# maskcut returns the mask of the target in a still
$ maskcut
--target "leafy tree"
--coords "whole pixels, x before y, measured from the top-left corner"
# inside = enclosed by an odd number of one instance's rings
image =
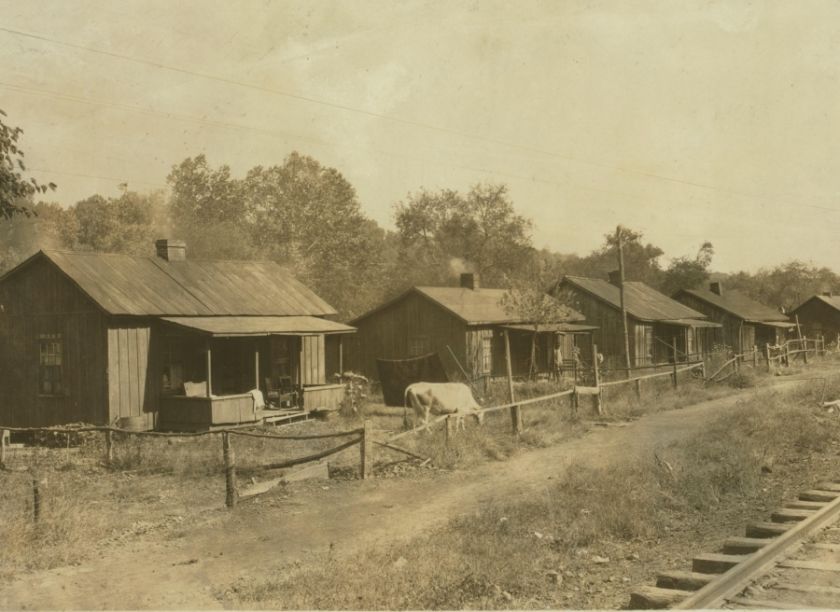
[[[782,309],[788,312],[813,295],[821,292],[840,288],[840,277],[829,268],[813,266],[797,260],[793,260],[771,268],[763,268],[754,273],[740,272],[726,276],[723,281],[727,287],[741,290],[757,300],[769,306]]]
[[[175,234],[188,242],[190,252],[198,257],[244,259],[263,258],[280,262],[338,309],[344,318],[359,314],[381,298],[385,266],[384,247],[388,240],[387,233],[363,214],[354,188],[336,169],[323,166],[313,158],[293,152],[280,165],[252,168],[242,180],[232,177],[228,166],[212,169],[203,155],[188,159],[172,169],[168,179],[172,189],[171,214]]]
[[[19,139],[23,132],[22,128],[9,126],[0,119],[0,217],[10,219],[17,214],[31,215],[32,211],[26,204],[34,195],[56,189],[56,185],[51,182],[45,185],[40,183],[33,178],[26,178],[23,174],[26,170],[23,159],[25,154],[19,147]],[[6,113],[0,109],[0,116],[7,117]]]
[[[533,378],[536,372],[537,352],[537,340],[539,332],[545,330],[547,325],[568,320],[569,309],[558,300],[547,293],[548,288],[557,280],[554,270],[546,265],[546,261],[535,254],[530,264],[516,276],[509,279],[510,288],[502,297],[501,304],[508,314],[529,324],[533,327],[529,372],[529,377]]]
[[[54,203],[37,202],[39,203],[27,205],[31,215],[16,215],[0,224],[0,274],[7,271],[42,248],[69,248],[68,229],[72,224],[73,217],[71,213]]]
[[[714,252],[712,244],[708,241],[703,243],[695,257],[679,257],[673,259],[663,276],[661,290],[668,295],[671,295],[680,289],[692,289],[702,286],[709,278],[708,269],[711,263]]]
[[[649,243],[644,243],[642,233],[628,228],[622,228],[622,242],[625,270],[625,279],[635,281],[642,281],[654,287],[661,286],[663,272],[658,259],[665,253],[662,249]],[[605,235],[603,245],[584,258],[572,258],[567,263],[566,274],[574,274],[605,279],[611,271],[618,270],[617,238],[614,232]]]
[[[148,255],[154,252],[154,240],[162,234],[165,226],[165,202],[162,193],[140,194],[133,192],[126,192],[118,198],[105,198],[99,195],[94,195],[77,203],[67,211],[71,219],[64,219],[63,227],[58,230],[64,242],[74,249],[124,253],[136,255]]]
[[[468,267],[480,275],[482,283],[488,285],[502,285],[527,263],[532,250],[530,237],[531,221],[515,213],[505,185],[479,184],[464,195],[452,190],[442,190],[438,192],[421,191],[408,196],[407,201],[398,203],[395,207],[396,223],[401,244],[399,265],[407,273],[405,279],[411,284],[428,283],[443,284],[453,277],[453,267]]]
[[[241,181],[232,178],[229,167],[224,165],[215,170],[210,167],[204,154],[189,158],[174,167],[167,178],[171,191],[169,206],[173,235],[187,241],[190,256],[220,259],[252,259],[258,255],[253,235],[253,216],[249,210],[243,194]]]

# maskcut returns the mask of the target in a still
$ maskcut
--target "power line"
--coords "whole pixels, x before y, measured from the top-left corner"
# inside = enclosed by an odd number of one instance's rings
[[[140,180],[129,180],[124,177],[120,178],[114,177],[71,172],[47,169],[35,168],[31,168],[27,167],[27,171],[45,174],[51,174],[71,176],[107,181],[116,181],[118,185],[122,183],[130,184],[135,183],[144,184],[159,189],[163,189],[162,185],[158,183],[154,183]]]
[[[303,102],[423,129],[497,145],[528,151],[576,163],[691,187],[754,199],[769,201],[774,200],[764,195],[726,188],[706,183],[638,170],[600,162],[585,160],[535,147],[488,137],[418,121],[381,113],[300,94],[224,77],[209,73],[196,71],[155,61],[60,40],[43,35],[0,26],[0,31],[10,34],[56,45],[149,66],[160,69],[272,94]],[[840,209],[815,205],[805,205],[814,208],[840,213]],[[779,203],[794,207],[794,203],[775,200]]]
[[[247,124],[208,119],[187,114],[160,110],[155,108],[83,97],[65,93],[0,82],[0,87],[11,91],[100,107],[109,107],[150,116],[158,116],[168,120],[189,122],[204,126],[252,132],[270,136],[277,136],[289,140],[299,138],[325,148],[331,148],[330,143],[318,138],[300,135],[278,130],[256,127]],[[510,172],[443,161],[438,158],[423,157],[368,147],[368,152],[391,158],[400,158],[425,164],[431,164],[460,169],[493,177],[500,177],[567,188],[575,188],[627,198],[642,199],[646,196],[567,181],[563,182],[542,178],[535,175],[523,175]],[[836,209],[809,204],[801,205],[831,212],[840,212]],[[789,202],[782,202],[787,206],[794,206]]]

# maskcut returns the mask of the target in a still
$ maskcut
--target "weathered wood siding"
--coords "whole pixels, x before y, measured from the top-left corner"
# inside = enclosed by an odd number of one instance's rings
[[[358,330],[354,338],[348,338],[346,358],[348,367],[373,379],[379,379],[375,359],[403,359],[430,352],[437,352],[447,372],[457,380],[459,376],[457,369],[447,349],[449,345],[462,365],[467,362],[466,347],[466,325],[459,319],[428,299],[413,292],[354,324]]]
[[[303,388],[303,409],[307,411],[320,410],[337,410],[340,408],[345,396],[345,389],[344,385],[338,384],[328,385]]]
[[[162,398],[160,404],[160,414],[158,428],[162,430],[173,431],[199,431],[221,426],[255,422],[256,416],[254,409],[253,397],[249,394],[238,394],[223,397],[209,398],[194,397],[172,396]]]
[[[584,315],[587,324],[598,327],[592,333],[592,339],[597,346],[600,353],[604,355],[606,368],[617,368],[624,367],[624,349],[623,330],[620,310],[608,305],[582,290],[567,285],[559,288],[555,297]],[[628,338],[632,365],[643,365],[648,349],[653,346],[652,339],[652,330],[643,323],[635,321],[632,317],[628,317]]]
[[[152,321],[130,318],[113,318],[109,323],[107,334],[108,360],[108,388],[109,422],[113,423],[122,417],[145,416],[147,429],[154,429],[160,393],[161,375],[157,331],[153,331]]]
[[[710,321],[721,324],[722,328],[715,328],[710,334],[714,346],[707,348],[711,350],[729,348],[739,353],[752,349],[752,344],[744,344],[742,336],[742,319],[690,294],[681,292],[674,296],[674,299],[706,315]]]
[[[301,371],[301,385],[320,385],[326,383],[325,344],[324,334],[317,335],[303,336],[301,340],[301,353],[300,357]]]
[[[325,350],[325,361],[326,383],[332,383],[337,381],[335,374],[339,374],[342,367],[340,354],[343,350],[344,341],[343,334],[326,335],[324,344]]]
[[[0,423],[12,426],[45,426],[74,422],[105,424],[108,420],[108,410],[106,376],[106,333],[105,316],[87,297],[52,264],[44,258],[38,258],[0,284],[0,414]],[[55,395],[44,395],[39,392],[39,338],[40,334],[61,334],[63,391]]]
[[[798,316],[803,335],[809,338],[814,338],[824,335],[827,342],[835,340],[840,332],[840,312],[820,299],[812,298],[798,308],[794,313]],[[790,321],[795,322],[793,314]]]

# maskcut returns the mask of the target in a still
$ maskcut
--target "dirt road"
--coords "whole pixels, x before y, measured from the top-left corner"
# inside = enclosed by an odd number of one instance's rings
[[[215,592],[240,578],[264,576],[271,568],[329,550],[341,555],[356,548],[412,537],[457,515],[471,513],[489,499],[537,493],[572,463],[596,466],[627,460],[632,454],[641,455],[690,435],[715,414],[734,409],[754,392],[748,391],[682,409],[647,416],[629,424],[594,430],[582,437],[554,447],[525,452],[505,462],[487,463],[474,470],[412,479],[382,479],[366,481],[334,481],[303,484],[287,495],[272,495],[240,505],[233,513],[222,509],[206,512],[190,525],[180,524],[180,530],[166,529],[101,552],[101,556],[78,566],[23,574],[0,588],[0,608],[112,609],[117,608],[220,608]]]

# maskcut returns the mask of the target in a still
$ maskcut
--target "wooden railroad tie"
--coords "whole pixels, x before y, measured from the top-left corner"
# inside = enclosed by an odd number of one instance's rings
[[[637,588],[631,593],[629,605],[632,609],[692,608],[696,602],[730,603],[740,606],[780,609],[802,608],[799,604],[755,599],[738,594],[748,583],[770,566],[793,569],[840,573],[840,563],[809,560],[779,559],[783,551],[817,529],[827,527],[840,511],[840,482],[821,482],[771,514],[770,521],[750,523],[746,528],[744,537],[731,537],[725,540],[720,552],[699,554],[693,557],[691,571],[666,571],[658,574],[655,586],[644,586]],[[840,544],[809,543],[804,550],[840,551]],[[840,595],[840,588],[813,586],[813,592],[824,595]],[[808,591],[812,585],[782,585],[780,589]],[[826,531],[840,531],[830,527]]]

